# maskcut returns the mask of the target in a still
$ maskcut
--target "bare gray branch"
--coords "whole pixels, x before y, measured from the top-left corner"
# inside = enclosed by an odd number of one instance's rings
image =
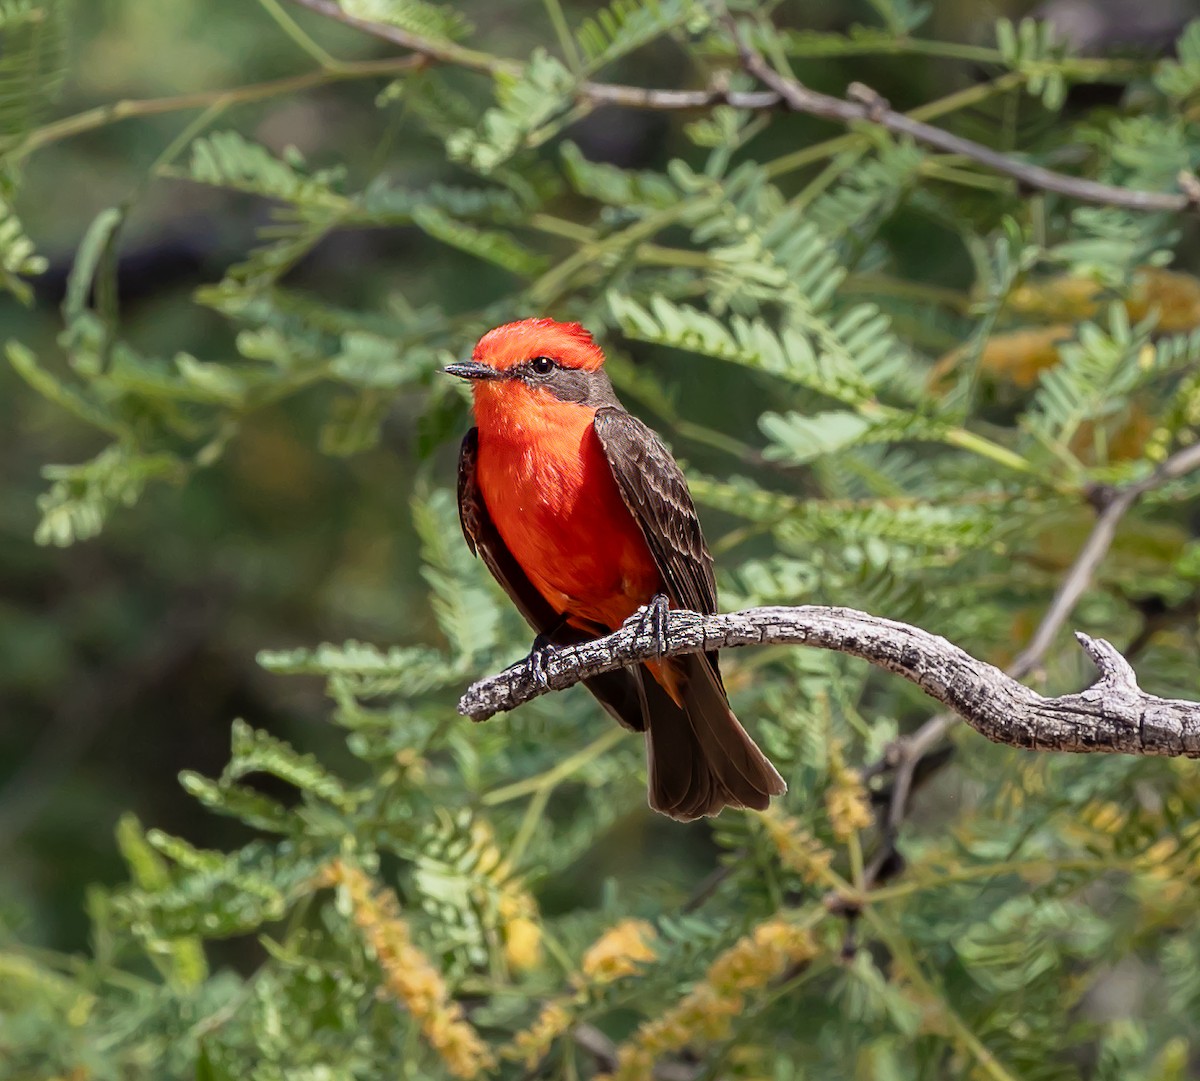
[[[647,621],[635,616],[613,635],[543,654],[540,666],[523,663],[472,685],[459,702],[459,712],[479,721],[596,674],[654,658],[751,645],[799,644],[853,655],[908,679],[994,742],[1034,750],[1200,757],[1200,704],[1151,696],[1139,688],[1132,668],[1109,642],[1076,636],[1099,670],[1100,681],[1082,692],[1055,698],[1043,697],[990,664],[974,658],[945,639],[921,629],[848,608],[801,606],[757,608],[730,614],[706,616],[679,610],[670,613],[666,651],[659,654]]]

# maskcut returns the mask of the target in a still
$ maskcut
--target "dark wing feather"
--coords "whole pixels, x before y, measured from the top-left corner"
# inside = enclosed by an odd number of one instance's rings
[[[608,407],[597,410],[594,426],[623,499],[644,535],[666,585],[669,599],[677,606],[708,614],[717,611],[717,596],[712,557],[703,538],[698,517],[682,471],[664,444],[650,428],[622,409]]]
[[[598,636],[606,630],[599,627],[594,635],[566,624],[564,616],[550,605],[528,578],[496,529],[476,480],[476,466],[478,450],[478,428],[472,427],[464,437],[460,452],[458,476],[458,501],[460,521],[465,538],[472,553],[481,557],[492,574],[536,633],[556,646],[574,645]],[[642,678],[640,671],[623,669],[584,680],[587,688],[614,718],[627,727],[637,730],[644,729]]]
[[[783,780],[733,715],[720,676],[717,651],[668,661],[683,678],[683,700],[678,704],[651,679],[644,679],[648,699],[647,738],[652,807],[684,821],[716,813],[726,804],[764,810],[771,796],[787,790]],[[716,613],[717,597],[713,565],[684,476],[668,450],[653,431],[620,408],[600,408],[593,424],[623,499],[639,527],[654,558],[672,604],[703,613]]]

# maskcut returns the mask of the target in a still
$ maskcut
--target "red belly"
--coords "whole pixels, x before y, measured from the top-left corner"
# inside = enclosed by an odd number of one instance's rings
[[[477,473],[480,490],[500,536],[530,579],[550,604],[580,625],[597,624],[613,629],[662,589],[661,576],[638,525],[624,503],[592,425],[593,413],[581,406],[564,411],[551,430],[494,432],[481,427]]]

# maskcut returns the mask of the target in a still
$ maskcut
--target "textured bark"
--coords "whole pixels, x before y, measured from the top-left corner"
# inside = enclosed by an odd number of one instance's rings
[[[672,611],[668,621],[665,652],[658,651],[650,621],[636,615],[614,634],[579,645],[547,651],[471,686],[459,701],[459,712],[479,722],[553,690],[564,689],[587,677],[648,659],[750,645],[797,644],[850,654],[902,676],[953,711],[984,736],[996,742],[1028,749],[1092,753],[1200,757],[1200,704],[1151,696],[1139,689],[1133,669],[1110,643],[1078,633],[1076,637],[1097,667],[1101,679],[1083,692],[1047,699],[986,662],[979,661],[945,639],[918,628],[844,607],[761,607],[736,613],[705,616],[686,611]]]

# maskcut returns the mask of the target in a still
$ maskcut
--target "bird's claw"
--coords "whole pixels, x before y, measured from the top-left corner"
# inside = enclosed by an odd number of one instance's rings
[[[633,618],[637,620],[637,634],[648,633],[654,643],[656,653],[660,656],[666,653],[667,646],[669,611],[669,599],[665,594],[659,593],[654,596],[649,603],[638,609]]]
[[[547,670],[547,663],[556,651],[557,647],[545,636],[539,634],[534,640],[529,654],[523,663],[531,680],[540,688],[549,689]]]

